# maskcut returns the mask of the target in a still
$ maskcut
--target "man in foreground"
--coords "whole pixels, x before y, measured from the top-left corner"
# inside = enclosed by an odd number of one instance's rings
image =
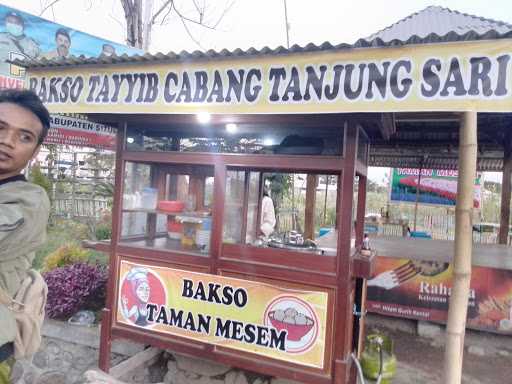
[[[50,122],[49,113],[35,93],[25,90],[12,89],[8,90],[0,90],[0,293],[11,298],[15,297],[27,276],[37,248],[45,242],[50,205],[47,194],[41,187],[27,182],[22,172],[32,158],[36,156],[48,131]],[[15,343],[19,342],[20,331],[24,336],[35,334],[25,328],[20,329],[11,305],[0,303],[0,384],[9,383],[10,370],[14,361]],[[28,342],[37,347],[40,340],[30,340],[30,336]]]

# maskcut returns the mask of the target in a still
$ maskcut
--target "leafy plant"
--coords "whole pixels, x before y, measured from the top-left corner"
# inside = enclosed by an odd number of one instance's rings
[[[106,240],[111,239],[112,233],[112,229],[110,225],[106,224],[98,224],[100,225],[96,226],[95,232],[95,236],[97,240]]]
[[[49,197],[53,196],[52,195],[51,190],[52,192],[52,183],[49,178],[45,176],[42,172],[40,167],[38,165],[34,165],[31,169],[29,178],[31,182],[37,185],[38,185],[44,189]]]
[[[71,243],[72,244],[67,244],[60,247],[55,251],[48,255],[45,259],[43,263],[43,270],[47,272],[59,267],[62,267],[68,265],[87,261],[89,257],[89,251],[82,248],[79,245]]]
[[[59,319],[67,318],[82,309],[87,309],[96,310],[104,306],[105,300],[106,287],[108,276],[108,270],[106,266],[83,263],[78,263],[57,268],[43,274],[43,276],[48,286],[48,296],[46,308],[46,312],[50,318]]]

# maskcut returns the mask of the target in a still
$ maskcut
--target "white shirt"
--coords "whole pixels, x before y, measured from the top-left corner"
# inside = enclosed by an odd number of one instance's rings
[[[275,211],[273,202],[271,198],[267,196],[263,196],[262,202],[261,217],[261,223],[260,228],[262,232],[263,232],[265,236],[269,236],[274,230],[276,224]]]

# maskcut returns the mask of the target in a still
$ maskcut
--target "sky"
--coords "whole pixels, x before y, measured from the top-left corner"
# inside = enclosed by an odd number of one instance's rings
[[[386,27],[401,19],[430,5],[437,5],[467,13],[512,23],[512,1],[508,0],[390,0],[386,1],[370,0],[345,1],[340,0],[287,0],[290,43],[302,45],[309,43],[321,44],[326,41],[333,43],[351,43]],[[168,25],[154,27],[153,40],[150,52],[178,52],[182,50],[211,49],[217,50],[268,46],[272,48],[286,44],[283,0],[197,0],[207,5],[206,18],[213,24],[228,4],[234,3],[224,17],[216,30],[193,28],[194,35],[200,43],[200,47],[188,36],[177,17],[171,17]],[[94,35],[121,43],[125,43],[124,18],[120,0],[61,0],[43,14],[45,18]],[[1,3],[39,16],[42,4],[53,2],[49,0],[0,0]],[[184,12],[191,11],[191,0],[177,0],[176,2]],[[155,0],[155,9],[161,1],[162,0]]]
[[[387,27],[401,19],[430,5],[436,5],[479,16],[512,23],[512,0],[386,0],[359,0],[355,1],[331,0],[287,0],[290,45],[297,44],[304,46],[309,43],[321,44],[326,41],[336,44],[341,43],[353,43],[359,38],[368,36],[375,32]],[[284,0],[197,0],[206,5],[206,19],[211,25],[216,22],[228,4],[234,3],[224,16],[219,26],[214,30],[190,26],[191,31],[196,41],[189,37],[177,16],[170,17],[167,25],[158,25],[153,28],[152,41],[150,52],[175,52],[213,49],[219,51],[223,49],[233,50],[237,48],[241,49],[286,46],[286,37]],[[47,19],[115,42],[125,43],[124,14],[119,0],[60,0],[41,16]],[[51,3],[51,0],[0,0],[0,3],[37,15],[41,13],[42,5]],[[175,0],[179,7],[186,15],[194,15],[191,0]],[[380,183],[385,177],[387,169],[373,169],[369,173],[369,178]],[[161,0],[155,0],[156,9]],[[488,175],[494,180],[497,175]]]

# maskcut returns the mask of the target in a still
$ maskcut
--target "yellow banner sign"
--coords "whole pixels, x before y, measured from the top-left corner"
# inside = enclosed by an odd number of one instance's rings
[[[447,111],[512,112],[512,79],[511,40],[491,41],[407,46],[398,48],[358,49],[272,56],[258,56],[247,58],[176,63],[151,62],[140,65],[113,65],[107,66],[59,68],[53,71],[30,70],[28,84],[54,112],[103,113],[194,113],[207,111],[213,113],[313,113],[358,112]]]
[[[148,332],[159,332],[265,356],[276,359],[312,367],[323,368],[324,362],[328,293],[319,291],[308,291],[287,289],[264,283],[160,267],[136,264],[122,260],[120,267],[117,322],[145,329]]]

